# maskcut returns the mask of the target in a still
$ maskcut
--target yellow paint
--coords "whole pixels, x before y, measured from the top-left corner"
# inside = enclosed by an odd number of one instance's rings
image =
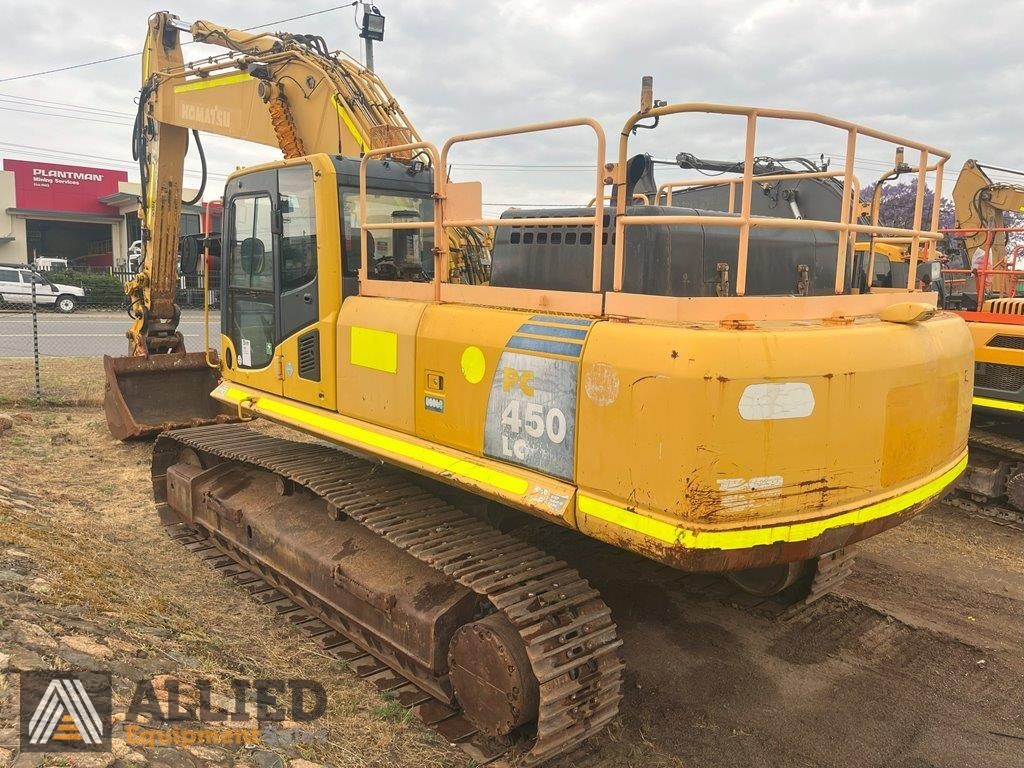
[[[331,101],[346,127],[355,139],[364,153],[370,149],[368,144],[364,139],[361,133],[346,109],[335,96]]]
[[[354,326],[350,330],[350,339],[351,343],[350,358],[352,364],[367,368],[395,374],[398,369],[398,335],[393,332]]]
[[[932,443],[942,445],[953,444],[956,438],[957,411],[960,406],[959,393],[962,377],[951,374],[936,380],[894,387],[887,394],[885,410],[885,424],[880,479],[883,488],[897,488],[926,475],[937,463],[931,453],[921,450],[921,446]]]
[[[974,396],[972,402],[974,406],[997,409],[1014,412],[1024,413],[1024,403],[1004,401],[991,398]]]
[[[460,450],[473,455],[482,455],[488,398],[500,357],[507,341],[528,315],[522,312],[496,310],[492,308],[445,304],[426,306],[416,332],[415,363],[419,380],[429,371],[444,373],[445,413],[439,413],[423,408],[422,396],[417,399],[415,436],[436,444]],[[474,372],[465,359],[467,348],[477,348],[483,357],[481,383],[474,383],[464,374],[465,369]]]
[[[174,87],[174,93],[181,93],[200,90],[203,90],[220,86],[249,81],[251,77],[248,73],[240,73],[231,75],[216,77],[212,77],[183,84]]]
[[[904,511],[935,496],[956,480],[967,466],[966,452],[953,466],[931,481],[910,491],[871,505],[820,520],[737,530],[694,530],[675,526],[579,493],[578,506],[580,512],[670,545],[691,549],[707,550],[712,549],[735,550],[786,542],[796,542],[810,540],[832,529],[850,525],[859,525]]]
[[[463,352],[461,358],[461,368],[463,375],[468,382],[472,384],[477,384],[483,380],[486,370],[486,361],[483,353],[479,347],[475,346],[469,346]]]
[[[411,435],[415,434],[417,413],[423,410],[422,391],[423,373],[417,366],[416,340],[421,319],[426,303],[411,301],[392,301],[361,296],[349,296],[341,305],[337,322],[337,411],[344,416],[381,426]],[[389,335],[386,339],[372,332],[369,339],[358,329],[366,329]],[[387,343],[388,348],[384,354],[373,346],[379,343]],[[373,355],[386,355],[387,359],[373,360]]]
[[[714,524],[769,526],[785,520],[818,518],[905,491],[923,481],[933,468],[950,465],[963,451],[969,430],[971,343],[962,320],[948,313],[908,326],[867,318],[849,326],[773,323],[742,331],[668,324],[597,322],[589,334],[581,368],[584,374],[598,361],[615,369],[621,394],[611,403],[602,405],[586,395],[587,377],[582,376],[576,416],[576,482],[579,487],[623,508],[637,504],[656,511],[664,521],[690,529]],[[806,382],[815,400],[814,412],[805,418],[767,421],[743,420],[738,405],[747,386],[765,382]],[[784,477],[786,492],[760,491],[721,504],[719,485],[775,476]]]
[[[268,397],[260,397],[242,389],[223,385],[212,393],[217,399],[236,404],[245,400],[253,400],[251,410],[260,415],[293,424],[325,437],[332,438],[377,452],[390,453],[445,474],[449,474],[519,496],[524,495],[530,486],[526,479],[402,439],[354,424],[333,413],[315,411],[309,407],[300,406]]]

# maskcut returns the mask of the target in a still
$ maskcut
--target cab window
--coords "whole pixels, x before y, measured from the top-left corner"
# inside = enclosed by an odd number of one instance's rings
[[[434,274],[433,232],[431,228],[415,229],[373,230],[367,231],[367,244],[370,255],[367,269],[370,279],[417,281],[430,281]],[[367,192],[367,214],[369,223],[401,223],[433,220],[433,202],[429,197]],[[343,196],[342,214],[345,275],[357,275],[360,265],[360,197],[358,192],[346,192]]]
[[[876,251],[874,255],[874,275],[873,284],[880,287],[892,287],[892,270],[890,260],[887,256]]]
[[[278,173],[279,191],[279,206],[282,222],[282,232],[280,242],[281,266],[281,291],[285,292],[309,284],[316,276],[317,265],[316,256],[317,246],[315,209],[312,170],[309,165],[282,168]]]

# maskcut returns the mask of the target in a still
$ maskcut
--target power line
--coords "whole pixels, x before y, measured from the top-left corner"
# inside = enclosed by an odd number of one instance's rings
[[[14,103],[28,102],[32,105],[37,104],[41,106],[56,108],[69,109],[99,114],[106,116],[117,117],[122,117],[134,119],[135,113],[121,112],[100,107],[93,107],[85,105],[45,100],[31,97],[0,93],[0,100],[7,101]]]
[[[61,118],[66,119],[73,119],[98,123],[127,127],[131,127],[132,124],[127,122],[117,122],[79,115],[63,114],[51,112],[43,112],[13,108],[4,105],[0,105],[0,110],[5,111]]]
[[[3,78],[0,78],[0,82],[9,82],[71,70],[140,56],[142,52],[137,52],[77,64],[31,73]]]
[[[126,166],[125,170],[137,170],[137,163],[129,160],[69,151],[0,141],[0,147],[10,147],[4,152],[12,152],[16,154],[29,154],[42,155],[56,159],[71,158],[78,162],[85,160],[95,162],[114,163],[119,165]],[[208,171],[210,177],[227,178],[228,174],[219,173]],[[194,169],[185,169],[185,173],[192,175],[200,175],[202,170]]]
[[[93,66],[97,65],[141,56],[141,52],[135,52],[51,69],[37,72],[0,78],[0,83],[16,81],[61,72]],[[251,31],[278,24],[298,20],[354,6],[357,2],[346,3],[346,4],[287,18],[273,21],[254,26],[242,28],[242,31]],[[189,41],[185,44],[189,44],[195,41]]]

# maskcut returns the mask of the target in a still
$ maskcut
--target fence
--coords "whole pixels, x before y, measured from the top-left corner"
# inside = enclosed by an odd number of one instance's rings
[[[132,274],[105,269],[34,273],[27,268],[15,269],[0,267],[0,278],[11,277],[9,272],[15,271],[18,282],[0,280],[0,368],[0,406],[34,403],[65,404],[99,404],[103,395],[102,355],[120,356],[128,353],[126,333],[133,321],[122,285]],[[182,311],[179,327],[189,351],[201,351],[204,347],[203,276],[181,276],[177,300]],[[210,342],[215,345],[219,334],[219,314],[212,311],[209,324]],[[211,307],[218,307],[219,290],[210,290]],[[22,281],[23,276],[37,274],[36,280]]]

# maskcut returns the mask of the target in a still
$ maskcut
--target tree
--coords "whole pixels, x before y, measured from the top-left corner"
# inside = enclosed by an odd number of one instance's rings
[[[917,191],[917,178],[908,181],[885,184],[882,189],[879,219],[880,225],[910,229],[914,228],[914,213]],[[939,228],[953,228],[955,224],[954,202],[943,196],[939,205]],[[923,229],[927,229],[930,224],[935,195],[934,190],[925,187],[921,224]],[[861,201],[870,204],[876,184],[871,184],[861,191]]]

